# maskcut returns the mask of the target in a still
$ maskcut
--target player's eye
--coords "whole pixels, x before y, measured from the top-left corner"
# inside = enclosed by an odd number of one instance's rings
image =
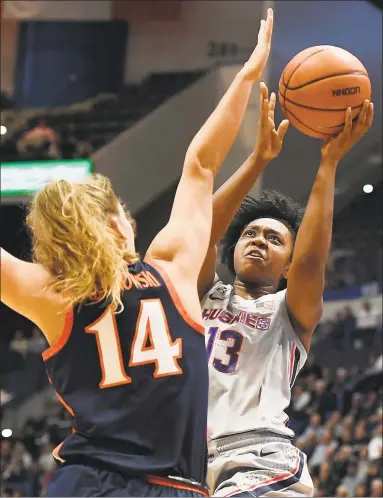
[[[244,232],[244,236],[251,237],[255,236],[255,234],[254,230],[247,230]]]
[[[272,240],[271,241],[276,243],[281,244],[281,239],[277,236],[273,234],[271,234],[268,236],[268,240]]]

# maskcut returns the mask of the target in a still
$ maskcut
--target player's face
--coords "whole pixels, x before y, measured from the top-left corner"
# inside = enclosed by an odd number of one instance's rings
[[[269,218],[262,218],[253,221],[245,227],[236,245],[234,253],[234,265],[237,277],[241,282],[277,287],[282,277],[286,279],[293,248],[293,238],[288,228],[280,221]]]

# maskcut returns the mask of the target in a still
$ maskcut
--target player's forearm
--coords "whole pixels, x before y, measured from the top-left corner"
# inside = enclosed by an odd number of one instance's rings
[[[247,78],[244,70],[241,70],[236,76],[234,80],[216,108],[191,142],[187,152],[186,158],[197,160],[202,167],[213,171],[214,175],[218,172],[239,131],[250,96],[254,81]]]
[[[244,199],[267,165],[267,161],[261,159],[253,152],[242,165],[215,193],[213,197],[213,220],[211,237],[210,242],[210,247],[215,246],[224,234],[229,226]]]
[[[308,269],[308,275],[314,272],[324,273],[324,271],[331,245],[334,205],[336,167],[336,162],[323,160],[322,161],[314,183],[301,225],[299,229],[294,250],[293,265]]]

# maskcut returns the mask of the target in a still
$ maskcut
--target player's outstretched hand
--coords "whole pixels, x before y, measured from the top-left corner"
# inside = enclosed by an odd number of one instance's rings
[[[261,21],[261,23],[258,35],[258,42],[256,47],[248,60],[244,66],[243,71],[246,78],[254,81],[259,81],[269,56],[270,51],[273,27],[273,11],[270,7],[267,12],[267,19]]]
[[[321,150],[323,159],[333,162],[337,164],[366,133],[370,128],[373,120],[374,108],[373,103],[366,99],[363,104],[362,109],[357,119],[353,125],[351,108],[347,109],[344,130],[335,137],[326,140]]]
[[[280,152],[282,148],[284,137],[287,131],[290,122],[286,119],[282,121],[277,129],[275,128],[274,115],[276,101],[276,97],[275,93],[271,93],[270,100],[268,97],[268,90],[265,84],[261,82],[260,87],[260,112],[258,125],[257,138],[255,149],[255,153],[258,159],[264,162],[268,162],[275,158]]]

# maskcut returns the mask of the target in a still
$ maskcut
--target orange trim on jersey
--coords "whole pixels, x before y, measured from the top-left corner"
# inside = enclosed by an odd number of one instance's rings
[[[207,491],[200,488],[196,486],[190,485],[185,484],[180,481],[174,480],[173,479],[154,476],[147,476],[147,481],[152,484],[160,485],[161,486],[166,486],[187,491],[196,492],[208,497],[209,495]]]
[[[72,330],[74,315],[74,311],[72,307],[71,309],[66,312],[65,317],[64,329],[56,341],[47,349],[42,353],[43,360],[45,361],[50,358],[56,354],[64,347],[68,340],[70,336]]]
[[[62,404],[67,410],[71,415],[73,417],[75,417],[73,410],[63,399],[60,394],[59,395],[56,391],[56,395],[59,400]]]
[[[164,269],[152,260],[148,258],[145,258],[146,263],[147,262],[156,269],[163,279],[167,287],[172,299],[175,306],[182,317],[188,325],[195,329],[198,332],[204,335],[205,333],[205,329],[202,325],[198,323],[188,314],[183,305],[179,297],[175,288]],[[202,321],[202,312],[201,314],[201,323]]]

